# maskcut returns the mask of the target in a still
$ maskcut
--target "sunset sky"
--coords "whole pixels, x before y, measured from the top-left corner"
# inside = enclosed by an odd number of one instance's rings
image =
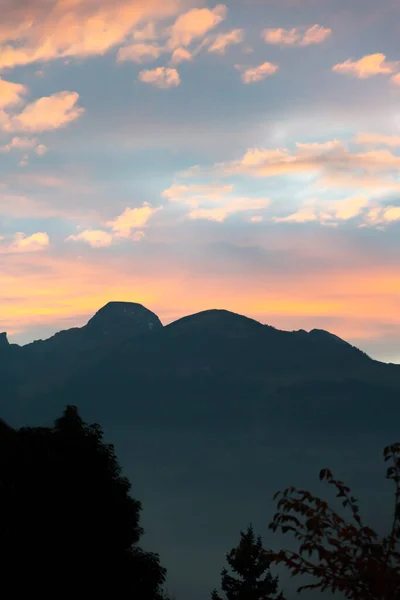
[[[158,314],[164,324],[182,316],[209,308],[227,308],[283,329],[328,329],[383,361],[400,362],[400,6],[398,0],[287,0],[233,0],[224,4],[187,0],[0,0],[0,331],[8,331],[10,342],[25,343],[84,322],[110,299],[139,302]]]

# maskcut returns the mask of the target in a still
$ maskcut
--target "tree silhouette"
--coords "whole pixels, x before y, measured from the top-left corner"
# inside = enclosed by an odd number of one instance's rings
[[[262,540],[259,535],[256,540],[254,533],[251,523],[246,533],[240,532],[241,538],[238,546],[230,551],[226,556],[227,561],[233,571],[239,575],[239,579],[228,574],[228,570],[224,568],[221,574],[221,587],[226,596],[227,600],[273,600],[277,591],[278,585],[278,577],[273,577],[270,572],[270,562],[269,553],[263,546]],[[211,596],[212,600],[222,600],[215,589]]]
[[[360,516],[357,499],[351,495],[350,488],[344,485],[342,481],[336,480],[329,469],[323,469],[320,473],[320,480],[325,480],[337,490],[336,496],[343,499],[343,507],[350,507],[352,522],[347,522],[324,501],[312,495],[307,491],[292,487],[276,494],[274,498],[280,497],[277,507],[278,511],[269,526],[274,532],[279,528],[284,535],[290,530],[301,543],[298,553],[284,550],[270,556],[274,563],[283,563],[291,570],[292,575],[307,574],[317,579],[316,583],[300,586],[297,590],[314,589],[340,591],[350,600],[399,600],[400,596],[400,442],[384,448],[384,462],[391,460],[393,464],[387,470],[386,478],[393,481],[395,485],[395,503],[391,531],[386,537],[380,538],[374,530],[364,524]]]
[[[92,597],[99,594],[112,597],[136,597],[142,600],[160,600],[164,598],[161,587],[166,577],[166,570],[160,566],[159,555],[143,551],[137,544],[144,531],[139,524],[141,503],[130,496],[130,482],[123,477],[112,445],[104,444],[101,426],[84,424],[75,406],[68,406],[61,418],[56,421],[53,428],[24,428],[16,431],[3,424],[0,428],[0,552],[3,586],[10,584],[16,596],[38,593],[42,597],[77,594]]]

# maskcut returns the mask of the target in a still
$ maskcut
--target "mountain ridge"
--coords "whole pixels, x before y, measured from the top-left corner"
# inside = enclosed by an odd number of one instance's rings
[[[47,343],[66,334],[74,335],[78,332],[87,331],[99,333],[98,324],[102,326],[106,323],[113,326],[125,326],[128,322],[138,324],[138,312],[142,317],[149,316],[148,329],[153,330],[164,328],[180,328],[185,325],[199,329],[202,326],[215,324],[221,326],[221,319],[225,327],[241,324],[238,329],[242,329],[246,325],[254,330],[262,327],[283,333],[296,334],[306,334],[307,336],[323,338],[343,343],[355,348],[355,347],[335,334],[321,329],[314,329],[307,331],[303,329],[295,330],[282,330],[268,324],[262,323],[250,317],[229,310],[218,308],[207,309],[181,317],[165,325],[161,321],[157,315],[140,303],[123,301],[110,301],[98,310],[89,319],[86,324],[80,327],[74,327],[59,331],[47,338],[40,338],[24,344],[10,344],[6,332],[0,333],[0,348],[11,345],[21,348],[31,347],[35,344]],[[134,335],[145,332],[145,327],[141,327]],[[107,336],[107,331],[103,330],[102,334]],[[131,333],[128,329],[128,335],[124,336],[128,338]],[[216,317],[220,319],[219,324]]]
[[[13,411],[23,415],[26,406],[33,414],[39,402],[45,412],[55,396],[58,403],[69,403],[71,396],[77,404],[93,405],[92,395],[98,399],[98,405],[106,406],[108,396],[114,397],[117,404],[133,397],[150,397],[164,396],[172,402],[185,397],[199,398],[235,398],[250,393],[257,397],[269,398],[283,388],[289,391],[291,385],[304,398],[309,384],[311,395],[317,393],[316,382],[362,382],[362,389],[369,385],[384,389],[400,390],[400,365],[389,365],[377,361],[339,337],[323,330],[283,331],[234,312],[223,309],[211,309],[185,316],[164,326],[157,315],[141,304],[124,302],[109,302],[95,313],[82,328],[76,327],[59,332],[49,338],[21,346],[5,343],[0,347],[0,412]],[[352,383],[346,393],[352,394],[355,389]]]

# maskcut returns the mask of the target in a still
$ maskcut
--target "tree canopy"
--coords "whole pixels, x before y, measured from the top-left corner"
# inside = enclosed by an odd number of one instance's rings
[[[142,600],[158,600],[163,598],[161,587],[166,577],[166,571],[160,564],[158,555],[144,551],[137,545],[144,531],[140,526],[141,503],[130,495],[131,484],[121,473],[113,445],[105,444],[100,426],[96,424],[90,425],[83,422],[76,407],[70,405],[51,428],[23,428],[15,431],[2,422],[0,429],[0,545],[3,585],[11,584],[15,596],[37,592],[42,596],[80,593],[92,596],[102,594],[114,597],[136,596]]]

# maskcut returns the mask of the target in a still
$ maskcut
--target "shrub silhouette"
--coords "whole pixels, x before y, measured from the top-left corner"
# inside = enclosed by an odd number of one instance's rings
[[[384,448],[384,460],[394,463],[387,470],[386,478],[392,480],[395,485],[395,504],[391,531],[386,537],[380,538],[374,530],[364,524],[360,516],[357,499],[351,495],[350,488],[344,485],[342,481],[336,480],[329,469],[323,469],[320,473],[320,480],[325,480],[337,490],[336,496],[343,499],[343,507],[350,507],[352,522],[347,522],[324,501],[311,495],[308,491],[289,488],[283,492],[277,492],[273,498],[280,498],[277,505],[278,510],[269,526],[274,532],[278,529],[283,533],[292,532],[301,543],[298,553],[286,550],[270,555],[272,562],[285,564],[294,575],[306,574],[318,579],[315,583],[298,587],[298,591],[315,588],[342,592],[346,598],[353,600],[400,600],[400,442]]]

